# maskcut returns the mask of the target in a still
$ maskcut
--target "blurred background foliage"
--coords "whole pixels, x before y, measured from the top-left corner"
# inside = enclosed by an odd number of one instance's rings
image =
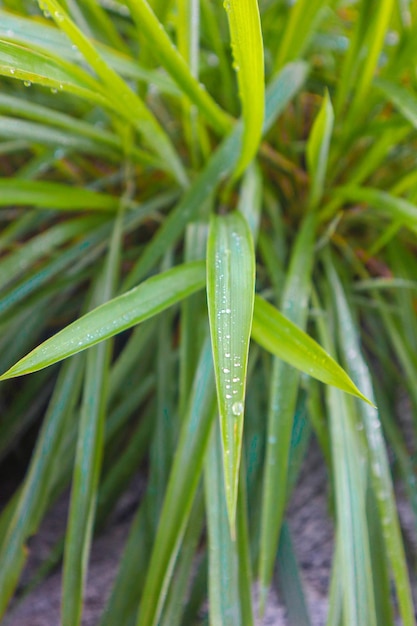
[[[416,446],[417,424],[417,165],[417,4],[411,0],[259,0],[260,32],[256,31],[257,4],[200,0],[61,0],[1,0],[0,9],[0,371],[5,372],[25,354],[71,323],[74,357],[25,377],[0,383],[0,458],[6,489],[0,521],[0,608],[3,613],[17,588],[27,555],[26,543],[60,495],[72,487],[66,537],[55,547],[54,562],[63,558],[62,624],[79,625],[92,534],[101,530],[137,471],[146,472],[148,487],[139,504],[112,592],[103,610],[101,626],[206,623],[250,626],[255,621],[251,590],[257,580],[261,612],[279,559],[289,618],[298,626],[311,623],[306,601],[284,513],[312,439],[318,443],[328,475],[329,510],[336,528],[327,625],[415,624],[412,590],[416,588],[416,546],[405,547],[392,484],[402,485],[415,526],[417,521]],[[220,436],[204,288],[207,236],[217,251],[218,235],[209,215],[240,212],[255,243],[256,290],[332,355],[376,409],[334,387],[320,383],[281,360],[270,310],[257,300],[247,370],[245,420],[236,507],[236,537],[231,537],[223,474],[224,441]],[[77,319],[151,277],[155,277],[142,313],[105,332],[112,338],[83,352],[97,337],[82,335]],[[242,307],[253,296],[250,285],[242,287]],[[208,268],[207,280],[216,292],[220,280]],[[262,66],[265,71],[266,94],[264,111]],[[406,416],[398,402],[406,396]]]

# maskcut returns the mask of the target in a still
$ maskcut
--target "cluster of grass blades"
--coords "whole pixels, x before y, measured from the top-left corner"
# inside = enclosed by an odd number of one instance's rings
[[[100,626],[212,625],[251,626],[256,620],[251,591],[258,582],[260,613],[264,609],[279,554],[291,624],[311,624],[299,578],[285,511],[311,437],[316,437],[327,466],[335,533],[327,626],[411,626],[416,623],[411,590],[416,583],[413,554],[407,563],[392,481],[402,482],[417,529],[417,490],[413,462],[417,432],[417,239],[417,6],[413,0],[228,0],[224,3],[207,0],[38,0],[1,0],[0,5],[0,404],[0,459],[5,465],[19,441],[36,425],[39,429],[26,475],[0,515],[0,611],[3,615],[18,586],[27,555],[25,545],[57,498],[71,485],[69,516],[64,542],[55,548],[63,563],[62,626],[79,626],[92,536],[102,525],[139,467],[147,460],[149,488],[138,506],[117,576],[100,621]],[[408,393],[411,407],[406,441],[397,419],[398,388]],[[302,445],[293,438],[294,417],[301,409],[307,418]],[[200,613],[207,598],[208,616]]]

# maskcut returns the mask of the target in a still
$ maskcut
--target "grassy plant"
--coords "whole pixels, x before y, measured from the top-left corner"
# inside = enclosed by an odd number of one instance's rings
[[[226,0],[225,5],[207,0],[117,0],[112,3],[70,0],[3,0],[0,4],[0,223],[0,352],[1,388],[0,455],[3,462],[34,422],[41,424],[26,476],[0,516],[0,611],[5,611],[15,591],[25,563],[25,544],[58,496],[71,484],[70,512],[64,544],[55,548],[63,560],[62,625],[80,625],[90,544],[149,450],[149,488],[137,511],[113,589],[100,624],[175,625],[196,623],[203,598],[209,598],[209,623],[249,626],[254,623],[251,589],[258,580],[262,612],[277,562],[290,616],[299,624],[311,623],[284,512],[313,432],[329,469],[336,533],[328,625],[393,625],[396,611],[405,626],[415,624],[411,590],[417,575],[406,561],[387,450],[391,446],[417,527],[417,490],[412,457],[417,433],[416,203],[417,91],[417,9],[410,0],[296,0]],[[410,394],[412,441],[406,441],[395,419],[398,386]],[[250,473],[246,469],[249,442],[256,435],[260,450]],[[292,435],[303,414],[304,444],[298,447]],[[196,554],[208,573],[192,573]]]

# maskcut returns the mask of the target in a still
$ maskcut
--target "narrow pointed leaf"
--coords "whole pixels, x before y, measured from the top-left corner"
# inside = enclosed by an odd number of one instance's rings
[[[234,66],[237,72],[239,91],[242,109],[244,129],[241,154],[236,167],[235,176],[239,176],[254,157],[260,142],[264,117],[265,100],[264,71],[264,58],[262,34],[257,0],[227,0],[224,4],[227,12],[231,37],[231,42],[234,59]]]
[[[368,399],[360,392],[346,373],[324,349],[308,335],[284,316],[272,305],[257,295],[255,300],[252,330],[252,337],[264,348],[284,361],[326,384],[332,385],[369,403]]]
[[[153,316],[203,287],[205,283],[205,270],[203,261],[181,265],[149,279],[130,291],[105,303],[71,324],[36,348],[6,372],[0,379],[11,378],[42,369],[94,345],[127,329]]]
[[[255,279],[255,261],[252,237],[247,223],[242,214],[235,212],[225,216],[213,216],[210,227],[207,252],[207,291],[209,315],[223,449],[224,456],[225,482],[226,498],[231,529],[234,534],[243,425],[247,363],[253,310]]]
[[[319,113],[314,122],[307,146],[307,160],[309,172],[311,178],[310,197],[310,205],[315,209],[323,194],[326,170],[327,166],[329,149],[334,119],[334,114],[330,98],[328,92],[326,91]]]

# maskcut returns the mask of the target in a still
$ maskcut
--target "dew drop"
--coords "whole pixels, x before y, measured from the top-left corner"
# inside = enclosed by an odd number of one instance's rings
[[[232,413],[236,416],[242,415],[244,407],[242,402],[235,402],[232,406]]]
[[[11,75],[15,74],[15,69],[14,68],[10,68],[10,74],[13,74]]]
[[[30,87],[31,85],[31,81],[27,80],[25,81],[23,82],[25,83],[23,83],[25,87]]]
[[[230,373],[230,369],[226,368],[223,368],[223,373],[227,374]]]

